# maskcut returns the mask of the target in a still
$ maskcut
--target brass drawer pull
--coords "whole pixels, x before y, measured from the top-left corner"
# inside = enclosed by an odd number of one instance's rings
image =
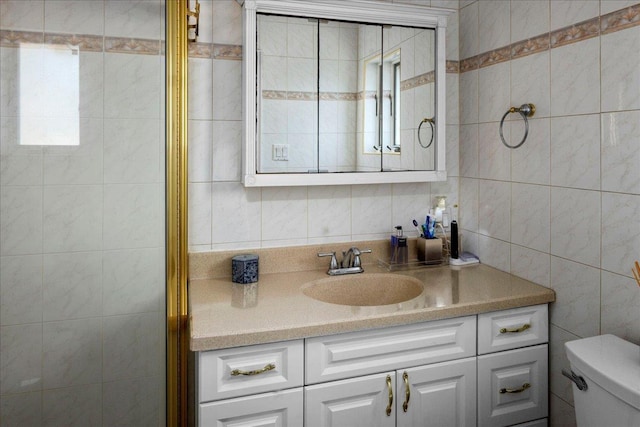
[[[507,333],[517,333],[522,332],[532,327],[531,326],[530,324],[525,324],[518,328],[501,328],[499,332],[502,334]]]
[[[389,416],[391,415],[393,400],[393,394],[391,378],[388,374],[386,380],[387,385],[388,389],[388,396],[389,400],[388,405],[386,409],[386,415]]]
[[[403,404],[403,411],[406,412],[408,411],[408,406],[410,398],[410,390],[407,371],[403,373],[403,378],[405,385],[405,400]]]
[[[513,389],[503,388],[499,390],[500,395],[501,394],[505,394],[509,393],[511,394],[516,393],[520,393],[531,387],[532,386],[528,383],[524,383],[521,388]]]
[[[231,371],[231,375],[234,376],[244,375],[247,376],[258,375],[272,370],[276,368],[275,364],[269,363],[261,369],[249,371],[244,371],[237,369]]]

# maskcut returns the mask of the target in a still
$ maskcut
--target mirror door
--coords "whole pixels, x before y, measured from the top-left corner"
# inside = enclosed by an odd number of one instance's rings
[[[435,170],[435,129],[433,119],[435,112],[435,30],[429,29],[258,14],[257,51],[256,57],[257,69],[257,173],[309,173]]]
[[[437,181],[445,179],[445,70],[444,43],[447,11],[420,6],[341,0],[339,8],[328,8],[325,4],[300,0],[256,0],[243,3],[244,26],[243,85],[243,184],[248,187],[277,186],[363,184]]]
[[[258,140],[257,149],[258,169],[259,173],[299,173],[318,172],[318,20],[314,19],[258,14],[257,48],[257,106]]]
[[[434,117],[435,113],[435,30],[429,29],[395,26],[385,26],[383,30],[382,80],[383,84],[383,118],[381,127],[383,136],[383,171],[418,170],[434,170],[436,154]]]

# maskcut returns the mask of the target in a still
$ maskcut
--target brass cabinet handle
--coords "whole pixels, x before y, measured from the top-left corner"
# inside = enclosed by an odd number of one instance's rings
[[[386,380],[388,391],[389,400],[388,405],[386,409],[386,415],[389,416],[391,415],[393,400],[393,392],[391,378],[388,374]]]
[[[406,412],[408,411],[408,406],[410,398],[410,388],[408,378],[408,373],[405,371],[403,374],[403,378],[405,385],[405,400],[403,404],[403,411]]]
[[[501,328],[499,332],[502,334],[507,333],[517,333],[522,332],[532,327],[531,326],[530,324],[525,324],[518,328]]]
[[[234,376],[244,375],[247,376],[258,375],[272,370],[276,368],[275,364],[269,363],[261,369],[248,371],[244,371],[237,369],[231,371],[231,375]]]
[[[528,383],[524,383],[521,388],[513,389],[503,388],[499,390],[500,395],[501,394],[505,394],[509,393],[511,394],[516,393],[520,393],[531,387],[532,386]]]

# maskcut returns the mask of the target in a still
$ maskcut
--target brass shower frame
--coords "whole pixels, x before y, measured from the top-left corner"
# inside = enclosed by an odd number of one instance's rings
[[[188,204],[187,124],[188,74],[188,7],[187,0],[166,0],[166,123],[166,251],[166,426],[186,426],[188,422],[187,394],[188,326],[187,284],[188,272],[187,232]]]

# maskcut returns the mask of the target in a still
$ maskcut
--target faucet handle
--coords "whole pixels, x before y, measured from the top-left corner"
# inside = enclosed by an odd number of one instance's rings
[[[361,262],[360,255],[366,253],[372,253],[372,249],[361,250],[357,250],[357,248],[355,248],[354,253],[353,267],[361,267]]]
[[[330,269],[334,270],[338,268],[338,265],[337,260],[335,254],[335,252],[330,252],[326,253],[317,253],[318,257],[326,257],[330,256],[331,258],[330,265]]]

